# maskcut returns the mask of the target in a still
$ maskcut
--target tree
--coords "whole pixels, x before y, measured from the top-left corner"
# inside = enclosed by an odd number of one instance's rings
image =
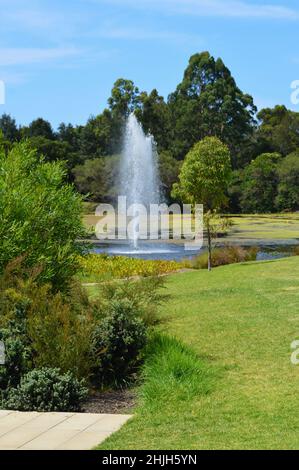
[[[133,81],[125,79],[119,78],[114,84],[113,88],[111,92],[111,96],[108,100],[109,107],[113,115],[121,119],[126,117],[137,108],[140,104],[140,96],[139,89],[135,86]]]
[[[168,101],[172,116],[172,124],[174,131],[173,148],[177,157],[182,158],[196,142],[207,136],[216,136],[229,146],[235,164],[237,153],[240,147],[252,133],[255,122],[254,117],[256,110],[252,97],[242,92],[237,86],[229,70],[220,59],[215,60],[208,52],[192,55],[189,61],[189,65],[185,71],[183,80],[178,86],[175,92],[169,96]]]
[[[159,154],[159,159],[158,163],[159,167],[159,172],[161,183],[163,195],[166,199],[170,199],[172,187],[176,181],[177,182],[182,162],[175,159],[169,151],[160,151]]]
[[[38,157],[35,151],[25,142],[15,145],[6,157],[4,152],[0,150],[0,272],[4,270],[8,263],[18,257],[23,257],[25,266],[30,267],[39,266],[43,269],[39,277],[40,282],[52,283],[53,287],[57,289],[62,289],[67,285],[69,278],[77,271],[77,254],[81,252],[80,246],[77,242],[84,232],[81,219],[81,198],[71,186],[64,183],[66,172],[61,162],[47,163]]]
[[[46,162],[62,161],[66,161],[68,159],[69,147],[67,143],[59,141],[51,140],[41,136],[36,136],[38,137],[33,137],[27,140],[29,146],[36,150],[38,155],[43,156]]]
[[[278,175],[278,165],[281,159],[281,155],[277,153],[267,153],[261,155],[251,162],[249,166],[245,168],[243,175],[243,179],[241,187],[242,193],[240,202],[243,212],[248,213],[252,212],[257,213],[264,213],[273,212],[275,209],[275,199],[277,195]]]
[[[3,136],[5,140],[11,143],[17,141],[20,137],[20,133],[18,127],[17,129],[16,121],[11,116],[7,114],[3,114],[0,118],[0,129],[2,132]]]
[[[178,197],[184,202],[194,204],[203,204],[205,213],[205,224],[207,232],[208,246],[208,268],[211,269],[212,240],[214,223],[219,211],[227,202],[226,192],[231,173],[230,153],[228,147],[215,137],[207,137],[195,145],[188,153],[183,163],[179,177],[179,182],[173,186],[173,196]]]
[[[278,210],[282,210],[299,211],[299,150],[282,159],[278,167],[278,178],[279,176],[278,193],[276,199],[276,205]]]
[[[110,156],[99,158],[86,160],[83,165],[77,165],[73,170],[74,179],[75,185],[78,191],[88,197],[89,200],[97,202],[110,202],[116,198],[117,191],[115,187],[119,164],[119,156]]]
[[[105,109],[103,113],[95,117],[90,117],[86,125],[81,127],[79,130],[79,140],[78,145],[82,163],[85,159],[111,155],[114,151],[118,151],[122,136],[121,127],[121,121],[116,119],[109,110]]]
[[[157,90],[155,88],[149,95],[145,92],[140,93],[140,98],[141,106],[136,108],[135,113],[138,119],[142,124],[144,131],[152,135],[157,143],[158,149],[160,151],[166,150],[170,148],[172,130],[171,126],[170,111],[168,106],[163,97],[159,95]]]
[[[260,126],[257,134],[260,145],[263,145],[267,152],[277,152],[285,156],[299,148],[299,113],[288,110],[285,106],[275,106],[273,109],[269,108],[265,108],[259,112],[258,117],[260,121]]]
[[[35,119],[37,120],[32,121],[28,128],[24,128],[22,129],[24,137],[43,137],[47,139],[51,140],[55,139],[55,137],[51,124],[47,121],[41,118]]]

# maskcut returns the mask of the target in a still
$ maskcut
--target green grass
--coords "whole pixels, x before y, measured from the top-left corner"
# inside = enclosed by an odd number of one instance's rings
[[[161,316],[166,320],[160,328],[166,334],[176,338],[155,337],[150,344],[144,371],[144,383],[140,388],[139,404],[134,417],[119,431],[101,445],[102,449],[299,449],[299,422],[298,399],[299,368],[290,363],[290,343],[299,337],[299,266],[298,257],[271,262],[250,263],[220,267],[209,273],[205,271],[194,271],[169,277],[167,292],[171,297],[161,310]]]

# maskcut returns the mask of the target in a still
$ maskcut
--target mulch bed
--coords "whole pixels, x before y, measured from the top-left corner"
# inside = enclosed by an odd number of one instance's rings
[[[82,411],[88,413],[120,414],[132,413],[132,409],[136,404],[136,393],[132,390],[115,390],[111,391],[99,392],[92,394],[82,406]]]

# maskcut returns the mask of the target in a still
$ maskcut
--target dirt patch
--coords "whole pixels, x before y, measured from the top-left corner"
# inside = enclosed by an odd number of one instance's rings
[[[132,412],[132,408],[136,405],[136,393],[132,390],[118,390],[114,391],[98,392],[90,396],[87,401],[83,404],[82,409],[83,412],[90,413],[121,414],[125,414],[129,412]]]

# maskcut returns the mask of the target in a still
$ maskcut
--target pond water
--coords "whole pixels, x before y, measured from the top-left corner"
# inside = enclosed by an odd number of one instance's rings
[[[130,244],[109,243],[98,244],[93,247],[92,252],[101,254],[105,253],[114,256],[124,256],[149,260],[169,260],[180,261],[184,259],[191,259],[199,254],[205,252],[204,247],[200,252],[197,250],[192,251],[184,249],[184,245],[177,245],[173,243],[151,242],[145,241],[143,242],[139,242],[139,246],[137,250]],[[258,247],[258,251],[257,260],[272,260],[291,256],[296,245],[288,245],[280,244],[272,245],[263,245]]]

